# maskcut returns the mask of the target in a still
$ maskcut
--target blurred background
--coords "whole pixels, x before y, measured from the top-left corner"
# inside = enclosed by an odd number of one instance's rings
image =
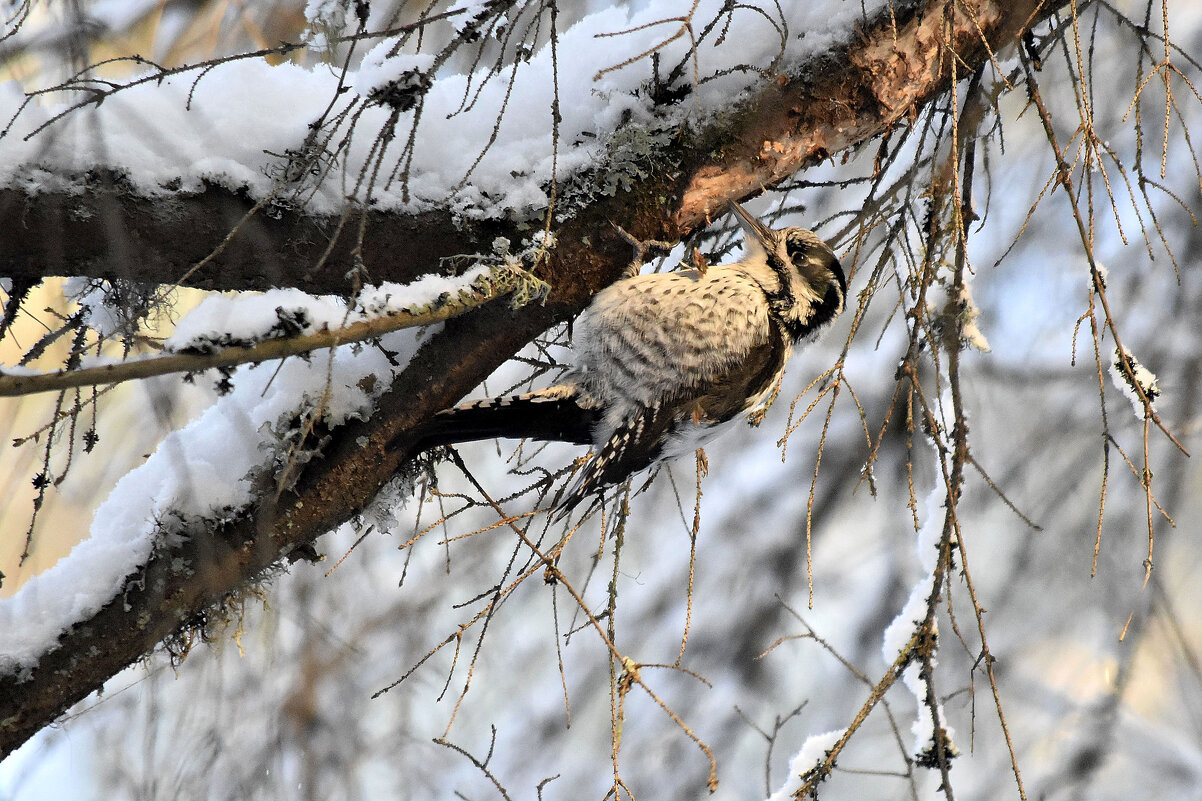
[[[511,798],[603,798],[615,779],[610,664],[604,647],[565,590],[535,578],[514,589],[483,623],[461,629],[528,561],[515,535],[478,506],[431,527],[476,491],[452,464],[439,466],[436,494],[395,495],[318,543],[324,563],[293,566],[253,593],[177,666],[158,655],[127,671],[0,766],[0,798],[213,799],[498,798],[497,779]],[[565,547],[560,568],[595,609],[616,593],[615,644],[645,664],[682,662],[689,672],[644,666],[642,676],[690,729],[687,733],[642,691],[627,694],[616,770],[638,798],[703,797],[710,764],[694,737],[713,749],[722,799],[767,796],[785,780],[789,759],[811,735],[846,727],[888,666],[881,637],[924,574],[915,530],[945,514],[936,454],[921,426],[907,431],[904,401],[890,410],[909,340],[902,307],[908,253],[874,276],[882,233],[862,234],[865,220],[909,215],[920,230],[929,162],[909,190],[874,212],[863,205],[876,146],[824,167],[750,207],[778,227],[800,223],[829,238],[851,269],[848,311],[822,339],[793,358],[782,394],[763,423],[710,445],[694,543],[695,466],[677,461],[632,501],[615,567],[613,531],[584,526]],[[960,371],[973,460],[958,513],[966,565],[980,604],[1009,733],[1028,799],[1197,798],[1202,782],[1201,468],[1153,427],[1146,440],[1155,499],[1176,524],[1149,507],[1138,477],[1145,457],[1145,423],[1110,382],[1111,341],[1103,337],[1101,387],[1090,326],[1090,272],[1063,189],[1048,186],[1056,167],[1042,124],[1021,88],[996,100],[1000,129],[979,144],[974,226],[967,246],[978,325],[991,351],[964,350]],[[1099,189],[1094,247],[1122,341],[1158,378],[1160,418],[1189,451],[1198,453],[1202,239],[1191,216],[1202,206],[1197,160],[1185,132],[1202,130],[1202,108],[1189,87],[1178,82],[1159,187],[1107,166],[1116,204]],[[306,22],[302,3],[110,2],[34,5],[20,37],[0,44],[0,77],[33,90],[70,65],[138,51],[167,66],[300,39]],[[41,504],[29,558],[21,565],[45,437],[0,451],[2,596],[64,555],[86,530],[91,508],[164,437],[214,400],[213,388],[168,377],[118,387],[97,416],[98,445]],[[981,639],[964,579],[957,573],[940,619],[938,687],[959,753],[950,775],[963,798],[1017,797],[1011,761],[980,659]],[[1070,143],[1083,95],[1117,165],[1143,158],[1157,177],[1165,93],[1159,77],[1145,83],[1144,140],[1128,111],[1136,87],[1133,33],[1108,10],[1093,10],[1088,93],[1076,95],[1067,56],[1045,62],[1039,86]],[[940,775],[913,764],[917,700],[899,684],[854,738],[822,792],[826,798],[924,798],[936,795]],[[513,461],[513,442],[462,447],[462,459],[493,498],[503,499],[529,482],[513,471],[563,467],[579,450],[555,445]],[[1185,75],[1201,72],[1185,54],[1202,53],[1202,12],[1184,0],[1166,6]],[[29,439],[51,414],[44,396],[0,401],[0,434]],[[30,315],[0,345],[0,361],[9,366],[48,328]],[[45,284],[28,307],[71,313],[60,285]],[[946,396],[942,374],[925,358],[920,378],[932,403]],[[160,323],[164,331],[201,296],[183,291]],[[844,380],[838,395],[810,383],[840,362]],[[508,387],[530,371],[511,362],[487,386]],[[417,12],[373,2],[373,21]],[[1155,530],[1154,570],[1145,578],[1150,516]],[[501,501],[510,514],[529,510],[528,497]],[[299,51],[291,58],[315,64],[330,54]],[[887,247],[922,247],[913,231]],[[1138,21],[1147,8],[1117,4]],[[902,182],[906,160],[889,167]]]

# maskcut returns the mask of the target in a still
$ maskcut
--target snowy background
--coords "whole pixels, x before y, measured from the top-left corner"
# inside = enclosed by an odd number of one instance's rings
[[[454,667],[449,647],[374,700],[480,608],[477,596],[527,557],[504,527],[460,539],[496,518],[473,509],[401,547],[458,503],[399,492],[318,544],[326,563],[293,567],[245,603],[244,615],[175,669],[157,657],[120,675],[60,728],[49,729],[0,766],[0,798],[226,798],[497,797],[496,787],[462,754],[433,741],[444,736],[487,764],[515,799],[552,798],[602,797],[613,780],[607,654],[564,591],[530,580],[491,617],[461,703],[479,627],[468,632]],[[987,219],[970,241],[974,296],[991,352],[965,351],[963,370],[973,455],[1022,516],[971,471],[958,516],[1027,798],[1193,798],[1202,784],[1202,625],[1198,624],[1202,472],[1154,431],[1149,444],[1159,501],[1178,526],[1158,522],[1154,577],[1145,587],[1146,497],[1116,449],[1142,460],[1143,423],[1106,380],[1107,450],[1088,326],[1073,332],[1089,301],[1089,271],[1061,192],[1025,222],[1054,167],[1040,123],[1019,90],[998,103],[1004,134],[982,145],[977,208]],[[716,756],[720,798],[768,797],[848,724],[893,657],[885,635],[931,570],[930,530],[944,519],[935,458],[921,431],[908,442],[899,412],[884,435],[871,489],[859,476],[890,402],[907,340],[894,295],[876,298],[853,336],[850,309],[821,342],[794,358],[784,391],[765,423],[710,446],[695,564],[690,565],[694,467],[679,462],[634,500],[617,570],[595,526],[575,535],[560,568],[596,607],[615,579],[617,646],[644,663],[674,663],[688,622],[684,666],[705,679],[647,666],[642,675]],[[551,158],[551,54],[544,31],[513,82],[485,77],[464,54],[390,52],[392,41],[359,43],[344,77],[345,42],[319,64],[318,47],[340,34],[335,3],[292,8],[294,34],[312,36],[309,57],[274,66],[251,59],[144,83],[50,123],[73,97],[52,92],[23,107],[23,94],[63,79],[47,67],[62,8],[37,6],[9,47],[0,89],[0,185],[61,190],[98,164],[121,169],[140,192],[172,192],[212,181],[262,198],[286,189],[289,205],[328,212],[348,193],[398,212],[444,205],[465,216],[538,216],[548,178],[593,165],[617,129],[649,122],[646,61],[597,75],[671,36],[670,24],[600,39],[687,10],[688,3],[583,4],[561,12],[558,83],[566,101],[556,157]],[[246,500],[240,481],[288,400],[320,392],[335,371],[329,423],[371,412],[360,378],[392,373],[377,351],[343,348],[332,358],[240,369],[229,396],[164,380],[136,388],[101,421],[110,449],[79,470],[54,503],[81,505],[93,537],[37,580],[8,567],[0,609],[0,666],[21,668],[61,623],[102,603],[135,548],[149,548],[146,503],[213,511]],[[1103,213],[1095,245],[1125,344],[1159,378],[1161,418],[1196,453],[1202,282],[1193,260],[1202,239],[1173,197],[1158,193],[1153,206],[1177,264],[1158,246],[1145,249],[1130,201],[1116,210],[1127,242]],[[958,798],[1018,796],[987,681],[978,670],[976,621],[961,583],[940,623],[938,689],[960,753],[951,770]],[[735,65],[773,63],[787,35],[782,70],[842,40],[873,6],[829,1],[735,15],[723,43],[700,51],[706,81],[674,121],[702,119],[759,79]],[[906,764],[925,738],[915,696],[899,683],[857,736],[822,791],[826,798],[937,798],[939,774]],[[707,757],[644,693],[629,693],[618,764],[636,797],[705,797]],[[863,192],[820,185],[871,171],[872,145],[861,155],[804,174],[814,185],[753,203],[758,214],[803,202],[805,211],[774,223],[812,226],[846,252],[848,214],[863,209]],[[1124,116],[1133,90],[1131,45],[1105,26],[1097,36],[1095,126],[1125,161],[1137,145]],[[807,563],[806,518],[825,401],[780,449],[792,399],[843,355],[846,376],[867,417],[843,393],[832,414],[812,503],[813,547]],[[165,63],[195,25],[182,5],[108,1],[85,6],[110,31],[127,31],[157,16],[152,59]],[[377,149],[389,108],[361,103],[388,80],[417,81],[434,71],[411,152]],[[301,149],[307,123],[330,106],[358,120],[336,128],[325,147],[338,150],[322,180],[280,181],[281,155]],[[1202,123],[1200,106],[1182,86],[1163,185],[1194,210],[1202,194],[1180,127]],[[463,448],[464,460],[495,499],[526,484],[508,473],[511,442]],[[211,21],[229,51],[276,44],[227,9]],[[1174,41],[1189,53],[1202,50],[1198,10],[1169,3]],[[210,300],[177,323],[177,343],[195,335],[235,308]],[[1074,96],[1050,63],[1041,83],[1050,105],[1075,122]],[[275,298],[232,313],[251,338],[274,324]],[[1104,459],[1110,462],[1098,573],[1091,577]],[[448,42],[482,7],[467,5],[430,34]],[[404,24],[386,3],[372,3],[369,30]],[[451,465],[437,475],[442,494],[474,491]],[[556,445],[538,454],[537,463],[558,469],[579,452]],[[317,319],[339,313],[334,300],[297,299]],[[687,35],[662,52],[665,65],[687,60]],[[511,385],[528,368],[511,363],[488,386]],[[856,263],[849,293],[863,291],[872,263]],[[387,348],[411,353],[416,335],[399,333]],[[4,528],[5,549],[25,531],[20,517]],[[371,178],[375,162],[409,166]],[[701,3],[696,18],[710,20],[720,3]]]

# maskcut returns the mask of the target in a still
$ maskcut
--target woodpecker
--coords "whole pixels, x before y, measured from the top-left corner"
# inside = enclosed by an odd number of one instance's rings
[[[561,517],[587,497],[658,461],[693,452],[741,414],[754,421],[775,395],[793,347],[811,340],[845,308],[846,278],[833,250],[812,231],[793,227],[772,231],[733,202],[730,207],[743,232],[744,258],[731,264],[627,277],[599,292],[573,325],[573,365],[560,384],[534,392],[470,402],[436,414],[410,451],[415,453],[436,446],[496,437],[529,438],[592,445],[593,449],[558,506]]]

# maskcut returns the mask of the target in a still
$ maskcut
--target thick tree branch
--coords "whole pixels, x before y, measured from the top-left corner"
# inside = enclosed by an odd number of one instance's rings
[[[0,189],[0,225],[7,235],[0,237],[0,276],[34,281],[51,276],[79,276],[126,280],[148,284],[172,284],[191,272],[185,285],[201,289],[263,290],[275,287],[295,287],[314,294],[339,294],[349,291],[345,273],[353,266],[354,237],[346,232],[332,243],[338,219],[291,213],[278,216],[262,212],[248,215],[256,204],[246,196],[212,184],[202,193],[147,198],[133,194],[126,184],[111,174],[90,175],[80,192],[27,194],[18,189]],[[475,241],[490,241],[488,227],[458,228],[442,213],[401,216],[369,211],[362,256],[373,281],[407,283],[437,267],[439,257],[474,252]],[[323,269],[311,271],[308,266],[318,264],[327,248],[331,249]],[[208,258],[228,237],[228,241],[217,257]],[[207,259],[205,266],[192,274],[192,267]]]
[[[0,755],[6,754],[127,665],[272,566],[362,509],[409,455],[386,450],[385,444],[457,400],[538,333],[578,312],[596,290],[619,275],[630,259],[629,247],[609,224],[612,219],[640,238],[677,239],[724,210],[729,199],[747,197],[813,163],[889,130],[950,88],[950,58],[960,59],[960,77],[990,61],[992,51],[1011,42],[1046,10],[1038,0],[926,1],[884,17],[846,48],[809,65],[801,74],[770,82],[755,101],[679,147],[681,169],[586,210],[557,231],[559,243],[539,275],[555,287],[548,304],[514,311],[495,303],[453,320],[423,347],[381,402],[374,418],[335,430],[321,459],[312,460],[292,491],[264,500],[254,514],[216,530],[197,531],[181,546],[163,549],[126,581],[114,602],[61,637],[59,648],[43,658],[27,683],[0,677]],[[250,205],[219,188],[168,204],[171,213],[155,213],[164,201],[136,200],[110,187],[98,193],[93,217],[111,221],[94,225],[72,213],[70,198],[0,195],[0,221],[23,226],[23,236],[0,239],[0,271],[23,277],[61,273],[130,276],[136,265],[154,265],[158,282],[165,264],[181,273],[212,249]],[[254,220],[195,283],[233,288],[279,283],[326,291],[341,281],[348,244],[320,276],[302,276],[297,269],[326,247],[324,223],[300,219]],[[477,250],[470,240],[482,232],[456,232],[448,219],[432,214],[416,218],[372,217],[365,257],[374,279],[407,280],[389,270],[430,269],[438,256]],[[131,234],[118,242],[111,235],[125,225]],[[190,564],[187,575],[172,568]],[[954,6],[954,21],[943,17]]]

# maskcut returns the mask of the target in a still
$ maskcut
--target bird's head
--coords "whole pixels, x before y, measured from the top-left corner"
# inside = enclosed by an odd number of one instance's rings
[[[783,320],[796,340],[812,334],[843,311],[846,291],[846,278],[839,260],[831,248],[811,230],[794,227],[772,230],[753,217],[739,204],[732,202],[731,209],[744,233],[745,264],[768,268],[777,278],[777,290],[769,293],[773,311]]]

